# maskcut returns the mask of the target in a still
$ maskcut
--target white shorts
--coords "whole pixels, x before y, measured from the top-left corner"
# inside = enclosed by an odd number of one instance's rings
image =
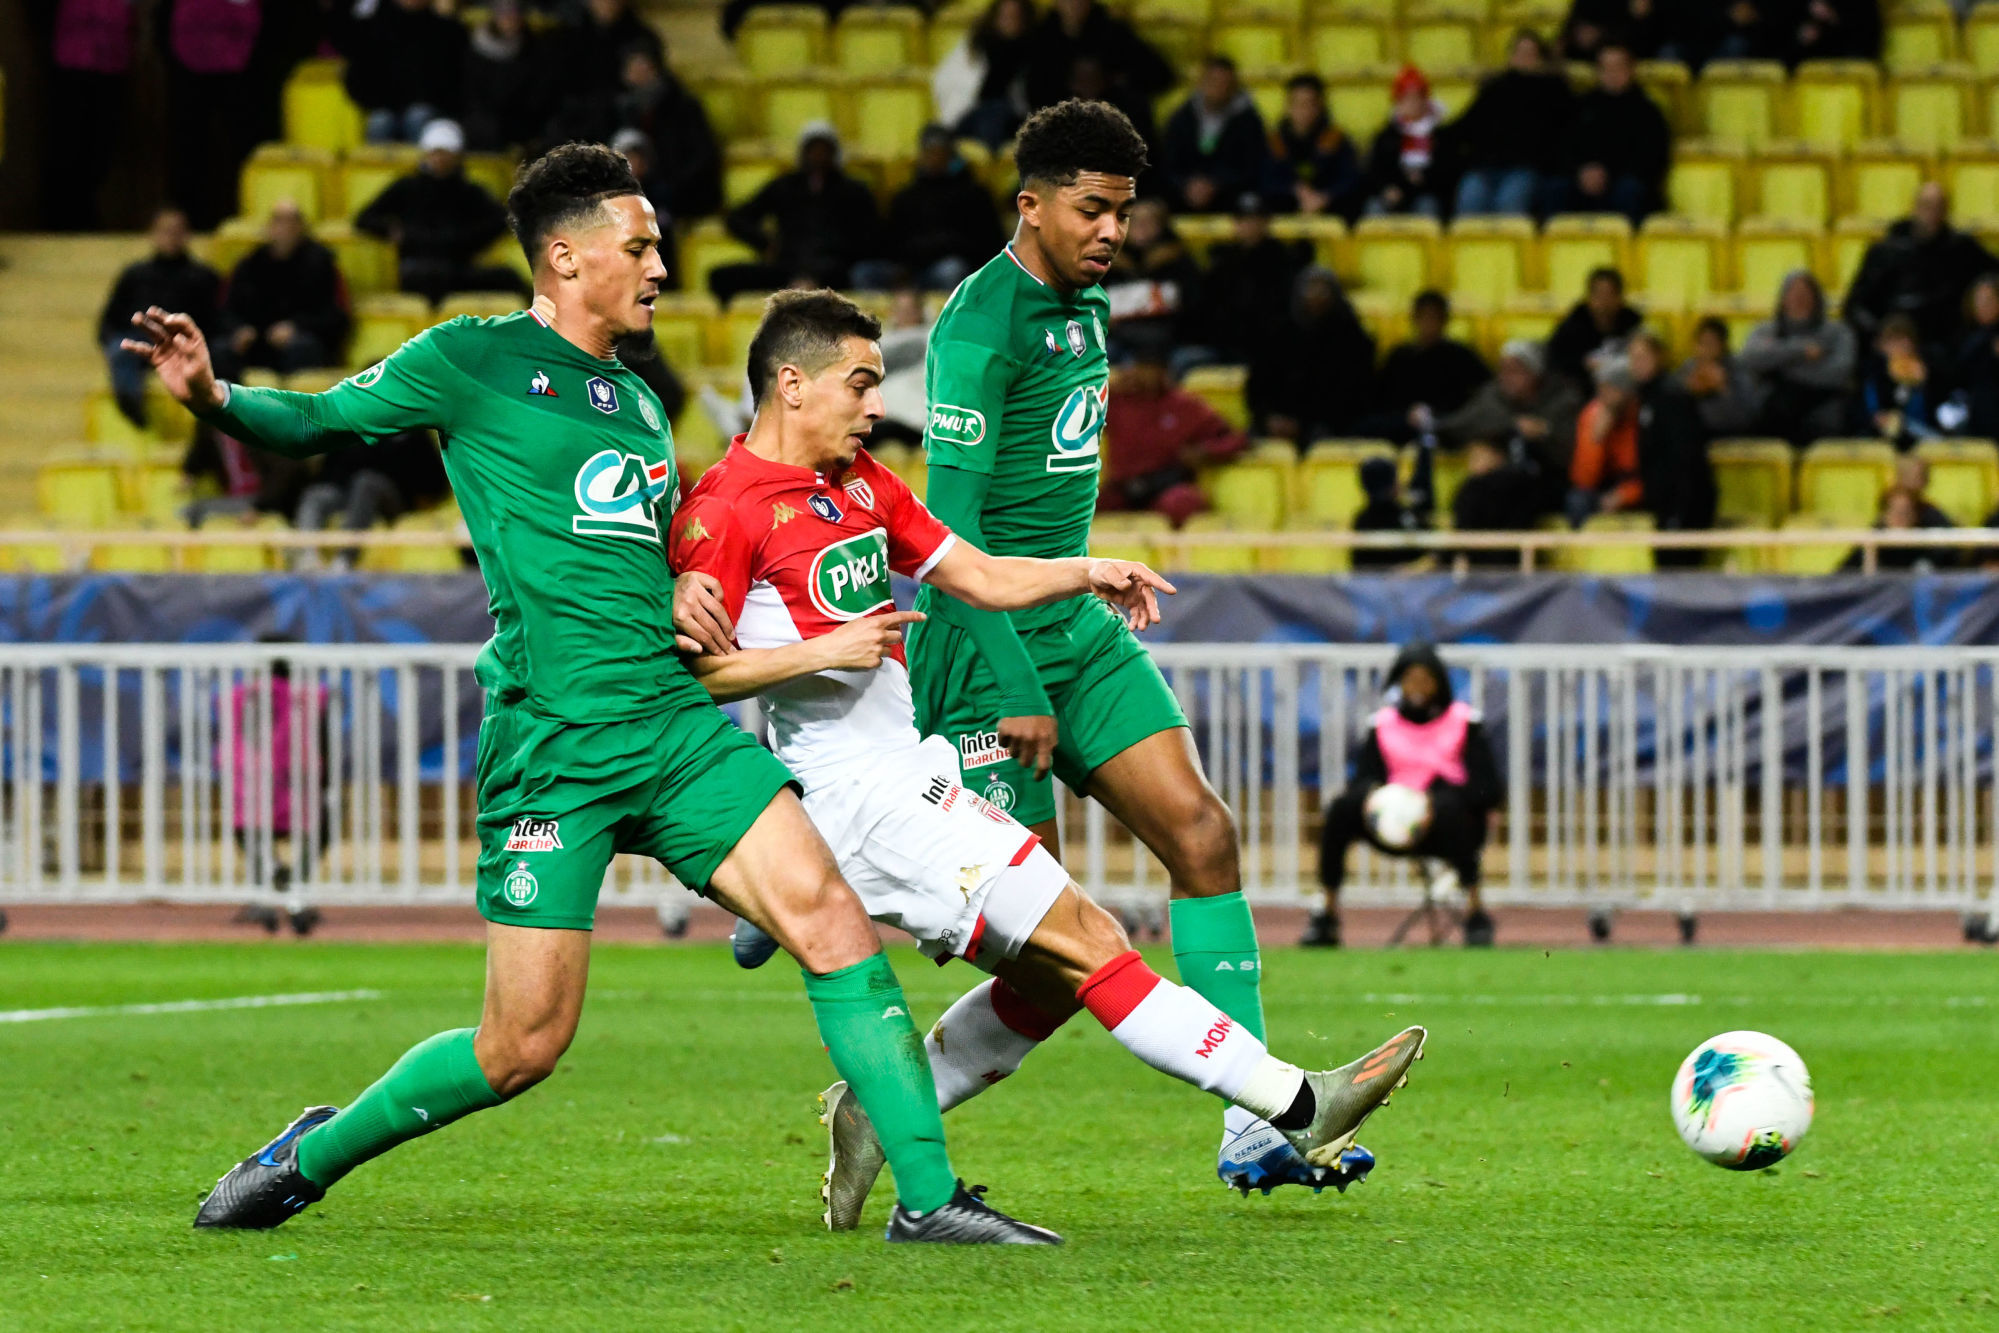
[[[834,852],[842,873],[874,920],[900,928],[915,938],[922,952],[941,964],[956,956],[977,963],[1016,956],[1069,882],[1067,872],[1026,827],[961,785],[957,749],[948,738],[930,737],[917,746],[876,757],[865,772],[845,775],[810,786],[802,804]]]

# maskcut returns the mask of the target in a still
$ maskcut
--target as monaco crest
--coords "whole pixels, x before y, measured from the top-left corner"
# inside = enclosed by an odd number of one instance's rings
[[[854,477],[844,482],[844,489],[862,508],[873,509],[876,503],[874,494],[868,483],[860,477]]]

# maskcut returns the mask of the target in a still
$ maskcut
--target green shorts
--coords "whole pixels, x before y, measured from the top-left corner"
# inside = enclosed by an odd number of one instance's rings
[[[614,853],[654,856],[690,889],[704,893],[717,867],[781,788],[795,783],[785,766],[711,704],[692,704],[651,716],[594,725],[552,721],[514,705],[490,705],[479,732],[477,759],[479,856],[477,874],[478,911],[489,921],[527,927],[586,930],[593,928],[595,904]]]
[[[1183,711],[1149,655],[1113,609],[1095,597],[1076,598],[1068,615],[1051,624],[1018,630],[1054,710],[1059,732],[1052,773],[1078,792],[1098,766],[1150,735],[1187,725]],[[964,784],[1026,825],[1053,819],[1055,803],[1052,781],[1015,762],[999,745],[996,727],[1001,714],[1000,693],[993,673],[964,629],[933,619],[911,629],[908,652],[917,725],[921,734],[947,736],[958,746]]]

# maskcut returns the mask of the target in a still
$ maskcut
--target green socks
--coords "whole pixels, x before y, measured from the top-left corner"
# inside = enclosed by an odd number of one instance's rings
[[[949,1202],[956,1190],[956,1177],[948,1159],[934,1081],[921,1037],[914,1025],[901,988],[886,957],[879,952],[864,961],[822,976],[804,972],[805,987],[822,1037],[837,1071],[851,1087],[871,1120],[892,1171],[899,1200],[910,1211],[925,1212]]]
[[[306,1133],[298,1142],[299,1168],[306,1178],[324,1190],[354,1168],[404,1142],[437,1129],[475,1111],[498,1105],[502,1099],[488,1085],[473,1052],[474,1028],[439,1033],[409,1050],[386,1074],[330,1120]]]
[[[1181,981],[1261,1040],[1265,1040],[1265,1024],[1260,992],[1260,954],[1251,910],[1240,891],[1213,897],[1172,899],[1169,909],[1173,949]]]

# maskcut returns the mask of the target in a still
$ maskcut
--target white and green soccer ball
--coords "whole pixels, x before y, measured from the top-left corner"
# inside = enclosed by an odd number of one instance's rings
[[[1431,804],[1426,792],[1403,785],[1386,782],[1370,793],[1363,807],[1363,818],[1372,836],[1384,847],[1398,851],[1408,850],[1421,838],[1431,820]]]
[[[1671,1108],[1680,1137],[1693,1152],[1718,1166],[1745,1171],[1761,1169],[1784,1159],[1797,1145],[1813,1122],[1814,1098],[1809,1071],[1795,1050],[1776,1038],[1758,1031],[1725,1032],[1699,1045],[1682,1063],[1672,1085]]]

